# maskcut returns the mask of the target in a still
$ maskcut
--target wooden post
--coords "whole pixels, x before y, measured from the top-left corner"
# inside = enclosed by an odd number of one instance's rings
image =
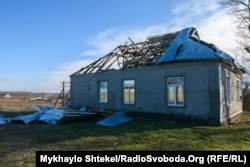
[[[70,91],[67,92],[69,93],[65,92],[66,90],[65,89],[66,87],[70,87],[69,84],[71,83],[63,81],[62,83],[61,81],[61,85],[62,89],[54,105],[55,107],[56,105],[60,99],[62,99],[62,103],[61,106],[63,106],[64,105],[66,101],[68,96],[69,96]]]
[[[62,84],[62,96],[63,98],[62,105],[64,105],[65,97],[65,81],[63,81]]]

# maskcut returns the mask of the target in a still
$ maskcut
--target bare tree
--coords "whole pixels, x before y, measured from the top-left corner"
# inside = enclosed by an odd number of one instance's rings
[[[237,27],[234,31],[236,36],[236,39],[235,39],[238,44],[238,45],[234,50],[235,55],[238,62],[241,65],[245,68],[246,72],[246,74],[244,80],[244,90],[248,90],[247,89],[249,85],[250,67],[250,0],[219,0],[219,4],[226,8],[228,13],[231,17],[232,16],[233,20]]]

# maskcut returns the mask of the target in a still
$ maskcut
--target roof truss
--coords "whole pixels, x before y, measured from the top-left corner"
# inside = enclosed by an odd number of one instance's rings
[[[146,41],[142,42],[136,43],[131,39],[129,38],[130,42],[128,45],[126,41],[126,43],[115,48],[113,51],[99,59],[88,65],[82,68],[78,71],[73,74],[74,75],[90,73],[94,73],[108,70],[112,69],[116,69],[131,68],[136,67],[153,65],[158,59],[166,50],[170,45],[177,35],[178,35],[179,31],[178,32],[170,33],[156,36],[148,37]]]

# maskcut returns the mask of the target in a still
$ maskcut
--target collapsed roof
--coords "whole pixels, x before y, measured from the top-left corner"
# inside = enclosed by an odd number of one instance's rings
[[[212,44],[201,41],[196,28],[190,27],[192,28],[186,28],[180,31],[154,36],[148,37],[146,41],[137,43],[135,43],[129,38],[131,42],[130,44],[121,45],[115,48],[113,51],[76,72],[72,75],[74,75],[99,72],[111,69],[116,69],[131,68],[135,67],[155,65],[169,62],[182,61],[210,60],[225,60],[234,63],[234,59],[229,55],[222,51]]]

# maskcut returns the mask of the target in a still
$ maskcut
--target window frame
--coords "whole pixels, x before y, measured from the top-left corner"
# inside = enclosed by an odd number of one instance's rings
[[[101,103],[108,103],[108,81],[99,81],[98,84],[98,102]],[[102,85],[100,84],[105,83],[106,83],[106,85],[103,89],[102,86]],[[101,90],[105,90],[104,91],[102,94]]]
[[[135,80],[133,79],[124,79],[122,83],[123,83],[122,92],[123,90],[123,104],[128,105],[134,105],[135,103],[135,91],[136,93],[135,84]],[[129,86],[125,85],[125,82],[130,82],[128,81],[133,81],[133,86]],[[126,100],[125,94],[125,90],[128,89],[128,100]],[[132,89],[134,91],[133,94],[131,93]]]
[[[173,76],[175,77],[167,77],[167,105],[170,107],[184,107],[185,105],[185,78],[181,76],[179,77]],[[182,97],[183,102],[181,103],[178,102],[178,87],[182,87]],[[169,80],[172,79],[178,79],[176,78],[181,78],[183,83],[177,83],[169,84]],[[170,89],[173,89],[173,94],[174,92],[173,99],[173,103],[170,103]]]

